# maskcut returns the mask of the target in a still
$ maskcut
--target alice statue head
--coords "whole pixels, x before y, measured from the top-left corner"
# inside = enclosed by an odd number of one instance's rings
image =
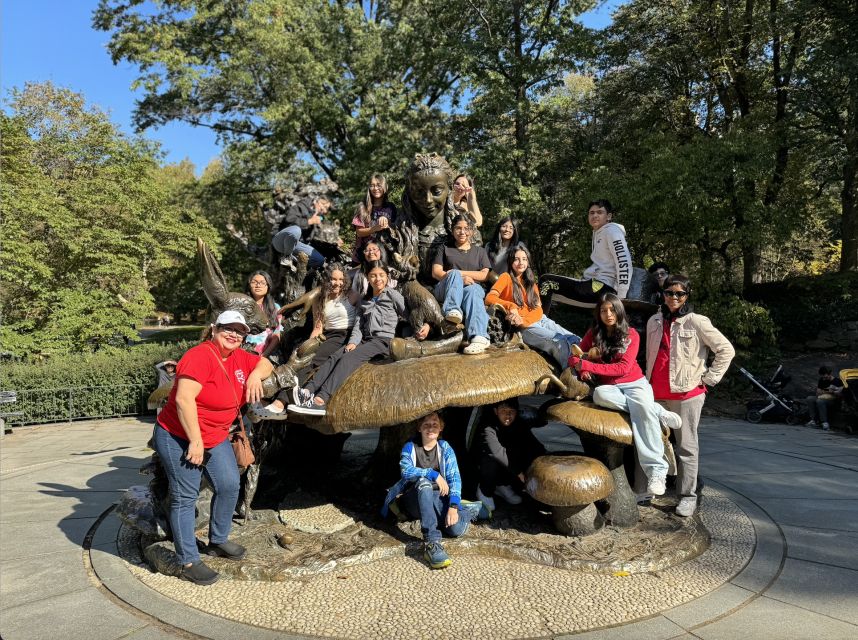
[[[405,180],[406,189],[403,198],[403,208],[407,215],[421,228],[428,226],[442,226],[446,229],[455,212],[452,199],[452,188],[454,176],[452,169],[443,157],[433,152],[428,154],[416,154],[406,171]]]

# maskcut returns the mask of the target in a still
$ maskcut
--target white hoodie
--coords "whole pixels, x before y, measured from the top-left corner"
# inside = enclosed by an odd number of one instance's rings
[[[591,258],[594,263],[583,272],[584,278],[597,280],[616,290],[619,299],[625,299],[630,285],[632,270],[632,258],[626,240],[625,228],[619,223],[610,222],[593,232]]]

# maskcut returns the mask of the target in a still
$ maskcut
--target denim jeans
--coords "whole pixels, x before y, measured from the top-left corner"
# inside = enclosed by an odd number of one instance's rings
[[[631,420],[635,447],[639,463],[648,479],[667,476],[668,465],[664,457],[664,448],[659,417],[665,409],[654,401],[653,391],[647,379],[642,377],[636,381],[613,385],[603,385],[596,387],[593,393],[593,403],[603,407],[628,413]]]
[[[448,272],[446,276],[436,285],[434,290],[436,298],[442,306],[442,315],[446,316],[450,311],[457,310],[462,312],[465,328],[466,338],[470,339],[477,335],[488,339],[488,326],[489,318],[484,302],[485,292],[481,284],[476,283],[465,286],[463,280],[461,272],[455,269]]]
[[[238,500],[240,482],[238,470],[231,443],[227,440],[205,452],[210,456],[204,467],[189,464],[185,458],[189,442],[172,434],[156,423],[154,430],[153,442],[169,481],[170,495],[170,509],[169,518],[176,554],[182,564],[195,563],[200,560],[194,530],[196,501],[198,497],[203,472],[211,485],[214,493],[211,503],[209,533],[209,543],[216,544],[226,542],[232,527],[232,516]]]
[[[323,265],[324,261],[322,254],[313,247],[301,241],[301,228],[296,225],[285,227],[282,231],[293,237],[295,241],[294,247],[292,254],[300,252],[309,256],[308,267],[319,267]]]
[[[459,521],[451,527],[444,526],[447,509],[447,500],[441,497],[439,489],[433,487],[432,481],[422,478],[406,490],[401,499],[403,507],[412,518],[419,518],[421,522],[421,529],[424,541],[428,543],[441,541],[442,531],[450,537],[458,537],[464,534],[467,530],[472,516],[470,511],[459,508]]]
[[[814,395],[812,396],[807,396],[805,401],[807,405],[810,419],[815,421],[827,423],[828,421],[828,411],[836,402],[836,400],[827,398],[820,398]]]
[[[572,345],[580,343],[581,338],[556,323],[544,314],[540,320],[525,328],[521,332],[523,342],[552,356],[562,369],[567,368]]]

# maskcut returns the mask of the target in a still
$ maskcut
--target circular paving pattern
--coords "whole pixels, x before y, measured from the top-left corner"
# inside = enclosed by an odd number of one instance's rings
[[[285,577],[279,582],[224,578],[210,587],[199,587],[170,576],[153,573],[140,557],[139,533],[123,525],[117,545],[128,569],[139,581],[161,594],[190,607],[238,622],[290,633],[353,639],[398,638],[433,638],[438,636],[437,620],[426,611],[444,615],[444,632],[447,637],[512,638],[549,636],[618,624],[655,614],[708,593],[736,575],[751,558],[755,542],[753,525],[742,510],[717,489],[706,487],[699,517],[711,536],[710,547],[692,559],[660,570],[629,574],[621,571],[611,574],[566,569],[483,555],[471,555],[465,544],[461,550],[448,544],[454,564],[443,571],[431,571],[416,552],[416,545],[402,545],[401,555],[383,554],[380,559],[297,577]]]

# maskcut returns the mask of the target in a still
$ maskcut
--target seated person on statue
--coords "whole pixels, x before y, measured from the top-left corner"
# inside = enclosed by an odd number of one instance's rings
[[[384,176],[380,174],[374,174],[370,180],[365,198],[358,206],[352,221],[356,236],[352,257],[353,263],[359,263],[362,251],[368,241],[377,239],[375,235],[388,231],[391,225],[395,224],[397,216],[397,209],[388,199],[388,189],[387,182]]]
[[[271,277],[266,271],[258,270],[251,274],[248,279],[245,291],[253,300],[268,320],[268,324],[262,332],[255,334],[249,334],[245,339],[245,344],[250,345],[254,353],[267,357],[278,352],[282,328],[278,314],[280,306],[274,301],[273,292],[273,282]]]
[[[321,267],[324,262],[322,254],[308,243],[314,227],[321,224],[324,216],[331,208],[331,200],[325,196],[320,196],[315,198],[304,198],[289,208],[286,213],[281,229],[274,237],[272,243],[277,250],[286,257],[294,255],[299,252],[307,255],[309,260],[308,264],[312,268]]]
[[[681,418],[655,402],[652,389],[636,361],[640,343],[638,332],[629,326],[625,310],[621,301],[615,294],[603,294],[594,312],[594,320],[579,346],[586,355],[593,346],[597,348],[599,356],[592,360],[572,355],[568,365],[574,368],[583,379],[596,381],[597,385],[593,393],[593,402],[601,407],[629,413],[638,461],[647,478],[646,492],[658,496],[665,494],[668,465],[664,458],[664,446],[661,433],[661,424],[675,429],[681,425]]]
[[[520,240],[520,231],[518,222],[510,216],[506,216],[499,221],[488,244],[485,247],[492,264],[492,269],[496,274],[501,274],[507,272],[507,253],[510,248],[523,244]]]
[[[359,314],[345,347],[328,358],[310,382],[303,388],[296,386],[293,391],[294,404],[288,406],[289,411],[310,415],[325,415],[326,404],[345,380],[363,364],[375,358],[382,358],[388,355],[399,319],[405,316],[406,310],[403,297],[399,292],[388,286],[389,279],[386,264],[379,262],[367,264],[370,289],[361,301]]]
[[[446,246],[439,247],[432,265],[432,275],[438,281],[434,293],[442,308],[442,314],[445,320],[454,324],[464,323],[466,336],[470,343],[464,350],[465,355],[482,353],[489,344],[488,331],[489,318],[484,304],[485,292],[482,285],[491,270],[488,256],[482,247],[472,245],[470,241],[472,230],[470,223],[464,216],[459,215],[453,219],[452,232],[452,241]]]
[[[513,328],[520,331],[523,342],[529,346],[549,354],[562,370],[566,368],[571,352],[571,347],[581,342],[581,338],[559,325],[544,314],[535,275],[531,267],[530,254],[524,245],[520,244],[507,252],[507,269],[500,276],[486,296],[485,305],[499,304],[505,309],[507,321]]]

